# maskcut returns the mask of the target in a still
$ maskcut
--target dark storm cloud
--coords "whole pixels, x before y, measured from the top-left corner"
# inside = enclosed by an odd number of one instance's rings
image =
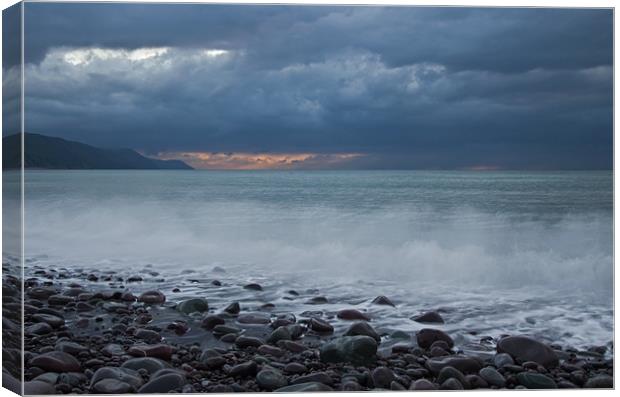
[[[316,61],[345,48],[359,48],[381,55],[391,66],[425,62],[437,62],[456,69],[479,69],[505,71],[521,71],[536,68],[582,68],[612,63],[612,19],[610,10],[437,8],[397,7],[349,7],[196,5],[128,4],[27,4],[28,21],[26,55],[32,61],[40,61],[51,46],[97,46],[117,48],[135,48],[147,46],[179,46],[196,47],[213,46],[230,49],[244,48],[252,53],[259,64],[277,67],[287,63]]]
[[[325,7],[78,4],[26,4],[26,39],[27,129],[105,146],[130,146],[150,153],[185,152],[362,153],[345,166],[376,168],[451,168],[476,167],[527,168],[610,168],[612,159],[612,14],[610,10]]]
[[[5,136],[14,134],[19,132],[21,128],[21,115],[20,111],[21,71],[16,67],[21,61],[21,4],[18,3],[2,11],[2,32],[3,44],[2,49],[3,79],[2,102],[3,100],[2,115],[2,135]]]

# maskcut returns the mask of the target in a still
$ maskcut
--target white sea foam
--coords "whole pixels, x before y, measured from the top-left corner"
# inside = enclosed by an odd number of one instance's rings
[[[81,264],[91,264],[103,260],[115,260],[124,263],[151,263],[165,267],[209,268],[214,264],[247,264],[248,268],[273,274],[300,273],[323,278],[354,277],[369,280],[380,279],[420,282],[447,282],[468,285],[492,285],[498,287],[541,285],[558,289],[581,287],[609,294],[612,287],[612,261],[611,220],[603,214],[566,215],[552,222],[517,219],[504,215],[487,214],[464,208],[446,213],[391,207],[365,213],[333,208],[276,206],[250,202],[213,203],[196,200],[189,202],[144,202],[137,200],[115,199],[99,202],[51,201],[37,200],[26,204],[26,256],[42,254]]]

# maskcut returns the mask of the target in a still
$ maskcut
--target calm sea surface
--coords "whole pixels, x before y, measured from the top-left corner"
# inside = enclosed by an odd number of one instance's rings
[[[611,172],[532,172],[284,171],[26,171],[25,255],[32,265],[109,268],[138,273],[146,264],[158,269],[167,280],[159,286],[166,291],[180,285],[185,295],[203,294],[217,306],[238,298],[248,303],[273,302],[280,311],[334,310],[353,306],[371,311],[385,330],[415,330],[422,327],[408,318],[426,309],[441,309],[446,319],[445,329],[456,335],[461,347],[473,341],[471,332],[487,335],[522,332],[570,345],[604,344],[612,340],[613,246],[613,177]],[[217,291],[187,281],[182,271],[192,270],[207,278],[215,265],[228,269],[222,281],[234,285],[251,280],[267,286],[260,299],[246,291],[224,288]],[[331,303],[322,307],[303,305],[303,295],[298,301],[282,299],[289,288],[327,296]],[[383,293],[397,303],[397,309],[370,306],[371,299]],[[17,174],[4,173],[5,182],[10,184]]]

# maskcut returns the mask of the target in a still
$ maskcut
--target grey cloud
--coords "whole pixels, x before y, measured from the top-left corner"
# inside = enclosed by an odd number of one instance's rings
[[[26,10],[27,54],[27,130],[107,146],[127,146],[153,153],[164,151],[367,153],[347,164],[351,167],[384,168],[457,168],[491,164],[507,168],[610,168],[612,160],[612,15],[610,10],[522,9],[236,6],[68,5],[29,3]],[[125,51],[124,56],[94,57],[88,64],[72,65],[65,55],[88,47]],[[171,47],[166,54],[138,61],[128,60],[128,51],[146,47]],[[230,50],[226,55],[207,57],[204,49]]]

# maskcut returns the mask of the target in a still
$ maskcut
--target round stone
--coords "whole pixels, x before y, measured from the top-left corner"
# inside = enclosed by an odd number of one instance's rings
[[[318,333],[333,333],[334,329],[333,326],[326,321],[322,319],[316,317],[312,317],[309,321],[308,325],[310,329]]]
[[[557,385],[554,380],[545,375],[537,373],[529,372],[522,372],[517,374],[517,379],[519,383],[529,389],[556,389]]]
[[[495,386],[499,388],[503,388],[506,382],[504,376],[498,372],[495,368],[491,367],[486,367],[481,369],[479,373],[480,377],[481,377],[487,382],[491,385]]]
[[[150,357],[142,357],[140,358],[136,358],[130,359],[124,362],[121,366],[123,368],[127,368],[135,370],[145,369],[149,373],[154,373],[162,369],[170,367],[165,361],[156,358]]]
[[[373,381],[375,388],[389,389],[392,381],[395,379],[394,374],[389,368],[385,367],[376,367],[371,373],[371,377]]]
[[[180,302],[177,306],[176,309],[181,312],[185,314],[189,314],[197,312],[202,313],[207,311],[209,307],[208,303],[206,299],[199,298],[195,298]]]
[[[437,388],[435,384],[430,381],[426,379],[419,379],[412,383],[410,387],[411,390],[436,390]]]
[[[538,341],[526,336],[511,336],[500,339],[497,345],[497,349],[498,353],[507,353],[519,362],[533,361],[549,368],[557,366],[559,361],[555,352],[548,346]]]
[[[186,382],[186,378],[180,373],[175,371],[159,375],[160,376],[153,376],[153,378],[138,390],[138,393],[167,393],[182,388]]]
[[[116,379],[103,379],[91,386],[91,391],[98,394],[121,394],[132,393],[136,391],[133,386],[128,383],[122,382]]]
[[[166,297],[165,296],[162,292],[153,290],[152,291],[148,291],[141,294],[138,300],[141,302],[149,304],[161,304],[165,302],[166,301]]]
[[[286,377],[284,376],[278,371],[274,369],[265,369],[256,374],[256,381],[260,387],[266,390],[271,391],[283,387],[287,386],[288,383]]]
[[[395,307],[395,306],[391,301],[390,299],[385,296],[382,295],[377,297],[372,301],[373,304],[378,305],[385,305]]]
[[[371,325],[365,322],[357,322],[353,324],[348,328],[344,335],[349,336],[363,335],[371,337],[379,343],[381,340],[381,338]]]
[[[38,367],[46,371],[59,373],[64,372],[80,372],[81,368],[80,364],[72,355],[58,351],[52,351],[36,356],[30,361],[30,365],[34,367]]]
[[[417,322],[422,323],[438,323],[442,324],[444,323],[444,319],[442,317],[438,312],[434,311],[429,311],[431,312],[426,312],[420,315],[412,317],[411,319]]]
[[[241,324],[268,324],[271,322],[269,314],[257,312],[258,313],[250,313],[239,315],[236,320]]]
[[[345,310],[340,310],[337,314],[338,319],[349,320],[359,320],[370,321],[370,317],[368,315],[361,312],[355,309],[343,309]]]
[[[292,338],[291,334],[289,330],[286,326],[281,326],[277,328],[270,334],[270,335],[267,340],[268,343],[275,344],[279,341],[282,340],[291,340]]]
[[[584,388],[613,388],[613,379],[611,376],[605,375],[598,375],[594,377],[589,379],[588,380],[584,385]]]
[[[231,314],[235,315],[239,313],[240,311],[240,304],[237,302],[233,302],[224,309],[225,312]]]
[[[219,325],[224,325],[226,321],[222,318],[216,315],[207,315],[202,321],[202,322],[201,326],[206,329],[210,330]]]
[[[444,332],[440,330],[435,329],[425,328],[417,332],[416,335],[418,345],[422,348],[428,348],[436,341],[440,340],[446,342],[449,348],[452,348],[454,345],[452,338]]]

